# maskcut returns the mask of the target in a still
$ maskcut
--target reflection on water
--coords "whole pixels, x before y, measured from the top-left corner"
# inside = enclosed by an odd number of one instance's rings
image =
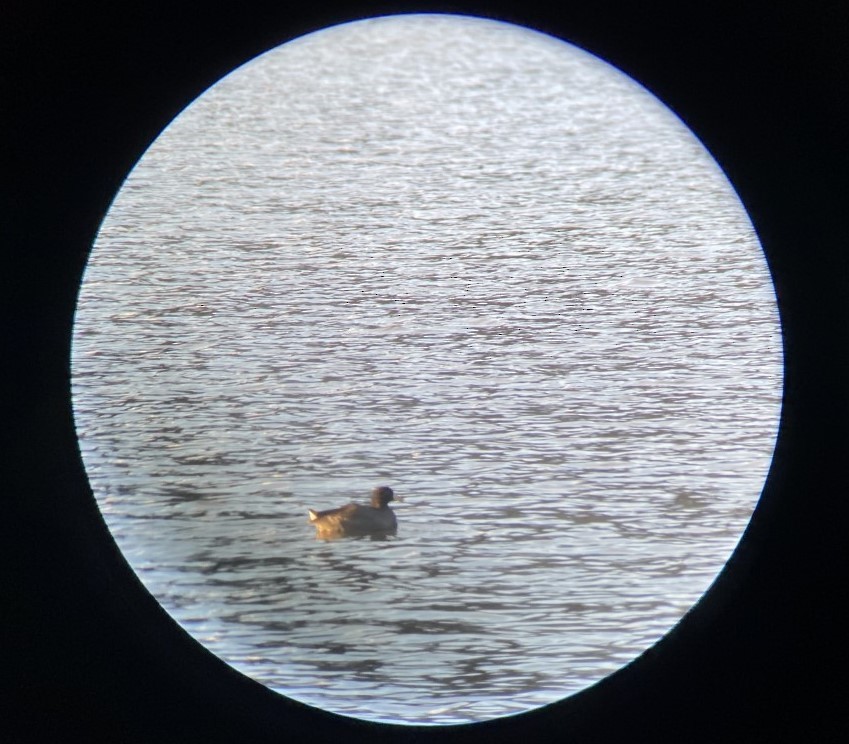
[[[82,288],[74,341],[74,401],[82,452],[100,506],[120,547],[151,592],[190,633],[229,663],[280,692],[335,712],[386,721],[444,723],[482,720],[542,705],[594,683],[657,641],[704,592],[733,549],[752,511],[770,462],[780,402],[780,335],[768,271],[746,216],[718,169],[680,123],[644,92],[597,61],[549,38],[490,22],[433,16],[373,21],[342,27],[289,44],[224,81],[177,120],[132,173],[103,226]],[[317,540],[306,512],[362,500],[382,482],[406,498],[397,508],[398,533],[389,539]]]

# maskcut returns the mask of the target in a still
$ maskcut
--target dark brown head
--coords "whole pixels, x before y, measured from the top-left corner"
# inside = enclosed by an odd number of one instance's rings
[[[383,508],[387,506],[389,502],[395,500],[395,498],[393,490],[387,486],[381,486],[373,489],[371,496],[371,505],[376,508]]]

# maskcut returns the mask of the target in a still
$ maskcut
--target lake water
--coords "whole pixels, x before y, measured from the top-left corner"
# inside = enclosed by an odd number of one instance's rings
[[[134,169],[103,224],[81,290],[73,348],[73,398],[81,449],[98,503],[119,546],[150,592],[185,629],[225,661],[275,690],[334,712],[381,721],[442,724],[490,719],[552,702],[596,682],[654,644],[707,589],[738,541],[756,503],[772,456],[781,400],[782,365],[778,316],[765,259],[741,205],[715,163],[675,117],[640,87],[597,59],[553,39],[515,27],[459,17],[415,16],[350,24],[297,40],[253,62],[214,87],[174,122]],[[390,484],[399,496],[397,537],[318,541],[305,513],[367,498],[372,486]]]

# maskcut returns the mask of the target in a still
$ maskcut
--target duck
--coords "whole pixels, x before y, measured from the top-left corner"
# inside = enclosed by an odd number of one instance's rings
[[[350,503],[341,507],[324,511],[308,510],[309,522],[315,526],[318,538],[395,534],[397,527],[397,522],[395,514],[388,504],[396,499],[394,492],[389,486],[378,486],[372,490],[370,505]]]

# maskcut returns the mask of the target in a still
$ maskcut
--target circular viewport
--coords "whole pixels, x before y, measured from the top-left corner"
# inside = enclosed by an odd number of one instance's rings
[[[340,714],[384,722],[444,725],[480,721],[534,709],[592,685],[654,645],[707,590],[738,542],[757,502],[773,453],[781,402],[782,364],[779,319],[767,264],[746,213],[720,169],[690,131],[646,90],[601,60],[560,40],[509,24],[451,15],[404,15],[339,25],[283,45],[233,72],[186,109],[150,148],[122,187],[100,230],[81,288],[74,334],[73,397],[78,434],[91,485],[117,545],[154,597],[192,636],[230,665],[286,696]],[[396,501],[320,514],[354,501],[366,504],[378,486],[391,487]]]

